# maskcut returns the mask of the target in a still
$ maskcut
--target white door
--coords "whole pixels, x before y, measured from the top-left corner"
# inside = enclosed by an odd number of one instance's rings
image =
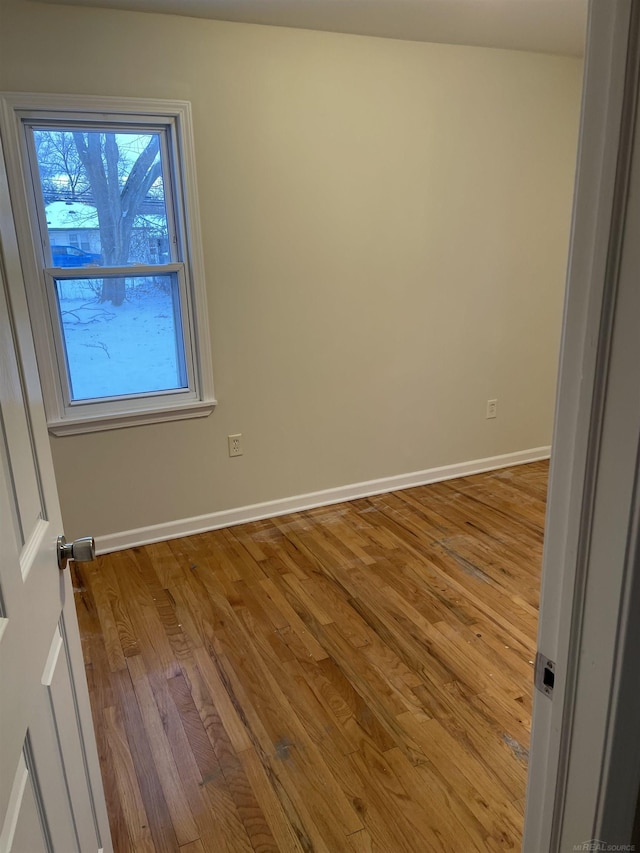
[[[28,318],[2,154],[0,150],[0,853],[73,853],[112,851],[69,571],[57,569],[56,538],[63,530]]]

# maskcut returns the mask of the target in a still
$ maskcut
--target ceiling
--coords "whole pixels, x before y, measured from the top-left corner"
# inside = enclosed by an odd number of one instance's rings
[[[90,7],[106,7],[147,12],[156,12],[228,21],[263,24],[411,40],[503,48],[576,56],[582,56],[586,30],[587,0],[41,0]]]

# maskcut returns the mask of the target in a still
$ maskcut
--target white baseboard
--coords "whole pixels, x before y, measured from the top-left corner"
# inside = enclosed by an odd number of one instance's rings
[[[395,476],[373,480],[217,512],[199,516],[96,537],[96,548],[98,555],[165,540],[182,537],[248,522],[389,492],[527,463],[549,458],[551,448],[547,446]]]

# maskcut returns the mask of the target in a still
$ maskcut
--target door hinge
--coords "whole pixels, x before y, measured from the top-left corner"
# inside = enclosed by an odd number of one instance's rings
[[[551,698],[553,694],[555,677],[555,670],[556,666],[555,662],[546,657],[539,651],[536,656],[534,679],[535,687],[541,692]]]

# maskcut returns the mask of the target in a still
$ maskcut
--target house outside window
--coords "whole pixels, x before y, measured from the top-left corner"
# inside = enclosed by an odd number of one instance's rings
[[[15,94],[2,98],[2,121],[7,140],[9,174],[22,215],[17,216],[19,240],[31,283],[28,294],[33,316],[49,427],[55,433],[90,431],[147,422],[205,415],[214,407],[203,266],[200,243],[189,107],[186,103]]]

